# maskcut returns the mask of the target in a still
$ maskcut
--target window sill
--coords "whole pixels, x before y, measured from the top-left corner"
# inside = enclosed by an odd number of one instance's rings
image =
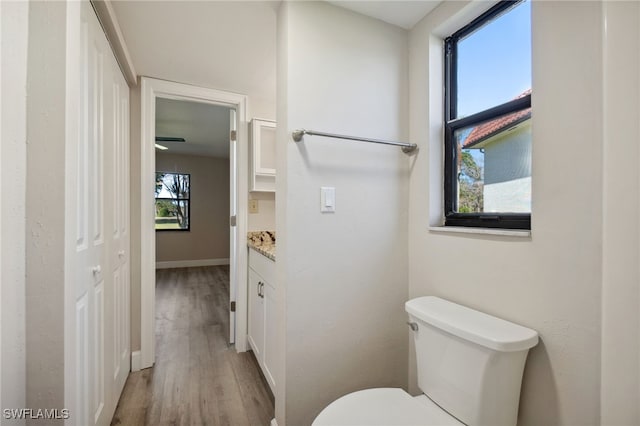
[[[516,230],[492,228],[457,227],[447,226],[430,226],[428,231],[442,233],[456,233],[469,234],[492,235],[513,237],[526,238],[531,238],[531,230]]]

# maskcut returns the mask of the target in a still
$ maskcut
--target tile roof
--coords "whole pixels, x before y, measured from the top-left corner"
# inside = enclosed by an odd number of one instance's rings
[[[531,108],[529,108],[509,114],[487,122],[475,127],[466,137],[462,144],[462,148],[469,148],[489,138],[512,125],[516,124],[530,118],[531,114]],[[531,94],[531,89],[527,90],[514,99],[518,99]]]

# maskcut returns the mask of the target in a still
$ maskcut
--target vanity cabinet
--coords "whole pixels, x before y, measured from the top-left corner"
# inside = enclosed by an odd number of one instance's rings
[[[254,118],[251,122],[251,168],[250,191],[259,192],[275,192],[276,166],[276,122],[269,120]]]
[[[277,297],[275,282],[275,262],[249,248],[248,295],[248,341],[271,389],[275,394],[275,369],[277,365],[276,313]]]

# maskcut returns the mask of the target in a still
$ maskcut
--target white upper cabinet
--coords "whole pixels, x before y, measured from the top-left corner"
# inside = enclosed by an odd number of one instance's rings
[[[275,192],[276,162],[276,122],[269,120],[254,118],[251,122],[251,142],[252,146],[251,155],[252,164],[251,169],[251,177],[250,190],[257,192]]]

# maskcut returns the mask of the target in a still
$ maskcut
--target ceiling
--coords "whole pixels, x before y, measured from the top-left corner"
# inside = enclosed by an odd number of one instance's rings
[[[276,89],[276,37],[278,1],[111,1],[136,70],[139,75],[218,89],[247,95],[250,102],[247,116],[275,119]],[[226,141],[229,128],[227,114],[222,107],[185,102],[162,100],[158,106],[158,135],[184,137],[188,143],[165,143],[173,152],[222,157],[228,156]],[[409,29],[440,3],[439,1],[407,1],[403,0],[365,1],[329,1],[333,4],[404,28]]]
[[[276,61],[276,37],[278,1],[235,1],[111,1],[136,70],[139,75],[221,89],[248,95],[252,104],[252,115],[275,119]],[[332,4],[408,29],[412,27],[441,2],[433,0],[354,0],[349,1],[329,0]]]
[[[186,142],[157,142],[162,145],[169,149],[162,151],[156,149],[156,152],[225,158],[229,158],[230,108],[222,106],[195,102],[158,98],[156,102],[156,136],[185,138]]]
[[[338,1],[328,0],[329,3],[372,17],[408,30],[410,29],[439,4],[442,0],[424,0],[406,1],[402,0],[372,1],[359,0],[355,1]]]
[[[140,75],[244,94],[251,99],[251,115],[275,118],[276,63],[276,17],[277,3],[272,2],[250,1],[111,1],[136,71]]]

